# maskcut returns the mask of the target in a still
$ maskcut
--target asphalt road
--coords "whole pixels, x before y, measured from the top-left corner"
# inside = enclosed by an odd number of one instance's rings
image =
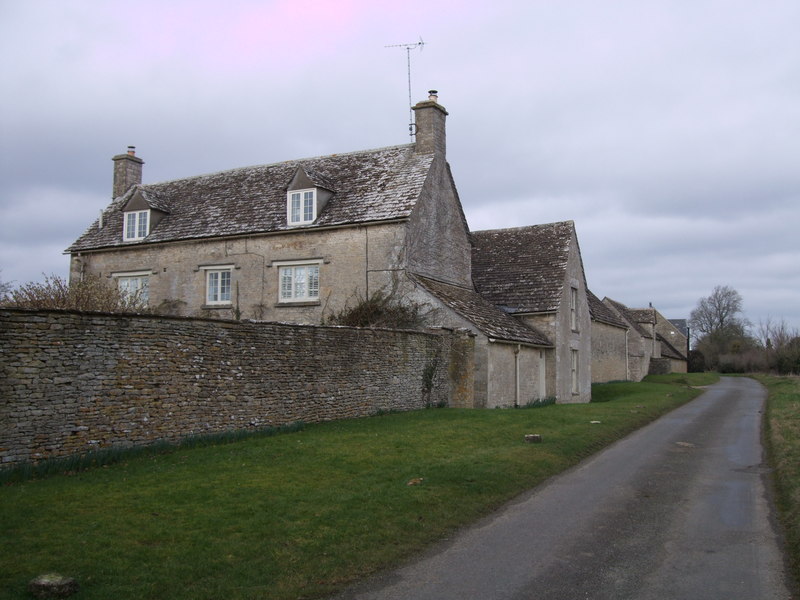
[[[473,527],[465,529],[413,563],[369,581],[338,596],[339,600],[495,600],[668,599],[781,600],[791,598],[782,556],[765,487],[767,473],[759,434],[766,392],[754,379],[724,378],[703,395],[525,495]]]

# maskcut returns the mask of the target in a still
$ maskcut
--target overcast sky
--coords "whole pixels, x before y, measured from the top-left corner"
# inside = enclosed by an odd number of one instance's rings
[[[68,272],[68,258],[62,254],[111,200],[112,156],[135,144],[148,183],[245,166],[408,143],[407,51],[394,45],[425,41],[410,53],[413,103],[435,88],[447,112],[448,157],[471,230],[574,220],[590,289],[633,307],[656,306],[667,318],[682,318],[718,284],[739,290],[749,320],[781,319],[800,329],[800,4],[797,0],[536,0],[469,2],[351,0],[207,1],[0,0],[0,127],[0,280],[21,283]]]

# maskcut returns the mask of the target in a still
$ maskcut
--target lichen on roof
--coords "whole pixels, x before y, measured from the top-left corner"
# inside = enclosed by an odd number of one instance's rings
[[[477,329],[490,338],[500,341],[522,343],[542,347],[552,347],[552,343],[545,334],[536,329],[509,315],[483,298],[474,290],[415,275],[414,279],[438,299],[461,316],[475,325]]]
[[[427,177],[433,158],[431,154],[416,154],[412,143],[385,148],[296,160],[266,165],[241,168],[188,178],[137,186],[151,207],[167,213],[144,240],[135,242],[122,242],[123,216],[121,211],[131,191],[113,201],[103,212],[103,228],[97,220],[66,252],[73,252],[112,247],[204,238],[276,232],[291,229],[286,222],[286,193],[288,184],[298,167],[304,168],[321,186],[335,192],[313,224],[304,226],[310,228],[364,223],[405,218],[411,214]]]
[[[473,232],[472,274],[476,290],[495,305],[506,307],[509,312],[525,313],[552,312],[558,310],[562,296],[571,245],[574,234],[574,223],[570,221],[524,227]]]

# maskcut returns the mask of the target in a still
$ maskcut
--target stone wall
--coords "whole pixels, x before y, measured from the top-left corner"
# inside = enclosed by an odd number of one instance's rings
[[[628,380],[628,375],[626,366],[627,356],[627,333],[625,329],[597,321],[592,321],[591,327],[592,357],[591,373],[593,383]]]
[[[471,388],[473,337],[446,330],[428,333],[148,316],[132,316],[4,309],[0,313],[0,464],[9,465],[115,446],[143,445],[162,440],[175,441],[191,435],[277,426],[299,421],[312,422],[367,416],[379,411],[420,409],[429,404],[449,403]]]

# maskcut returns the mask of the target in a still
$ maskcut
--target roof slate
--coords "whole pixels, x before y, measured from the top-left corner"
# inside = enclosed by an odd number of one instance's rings
[[[598,298],[591,290],[587,290],[587,297],[591,318],[596,321],[603,322],[618,327],[628,329],[628,324]]]
[[[413,278],[444,304],[475,325],[479,330],[490,338],[508,342],[515,342],[544,347],[552,347],[550,340],[540,331],[507,314],[483,298],[477,293],[470,289],[445,283],[417,275]]]
[[[473,232],[472,273],[476,290],[495,305],[506,307],[512,312],[552,312],[558,310],[565,281],[570,248],[574,233],[574,223],[570,221],[516,228]]]
[[[639,321],[638,318],[637,311],[630,309],[623,304],[606,297],[603,301],[610,304],[618,313],[622,318],[626,320],[637,333],[642,337],[652,339],[652,335],[644,328],[639,324],[644,321]]]
[[[242,168],[211,174],[153,184],[135,186],[124,195],[114,200],[103,212],[103,228],[97,220],[66,252],[72,252],[161,242],[295,230],[300,228],[288,226],[286,220],[286,189],[298,167],[302,167],[320,186],[336,191],[314,223],[301,228],[313,228],[398,219],[410,216],[424,184],[433,160],[433,154],[416,154],[413,143],[379,149],[296,160],[267,165]],[[150,206],[167,213],[144,241],[122,242],[123,207],[136,190],[140,190]]]

